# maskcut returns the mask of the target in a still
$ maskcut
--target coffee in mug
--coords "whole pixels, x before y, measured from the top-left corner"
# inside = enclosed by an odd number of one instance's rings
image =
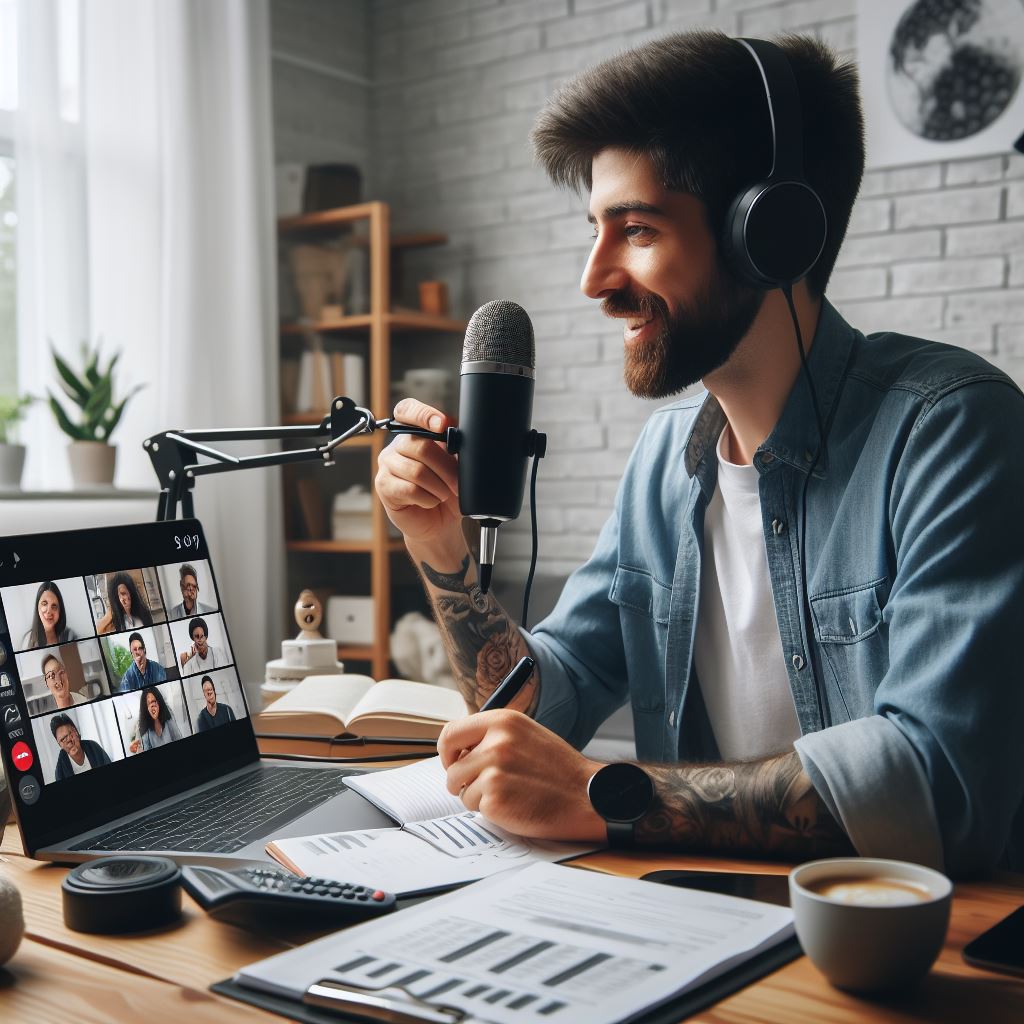
[[[926,887],[907,880],[887,877],[846,877],[824,878],[806,887],[813,892],[828,899],[847,904],[865,906],[900,906],[931,900],[932,894]]]

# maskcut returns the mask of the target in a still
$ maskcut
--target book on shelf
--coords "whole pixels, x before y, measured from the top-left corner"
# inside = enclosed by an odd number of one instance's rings
[[[351,738],[380,741],[419,741],[424,745],[434,744],[446,722],[465,716],[468,712],[463,699],[456,691],[420,682],[392,679],[377,681],[368,676],[353,674],[307,676],[290,691],[266,707],[255,721],[257,737],[293,738],[297,742],[329,741],[339,744]]]

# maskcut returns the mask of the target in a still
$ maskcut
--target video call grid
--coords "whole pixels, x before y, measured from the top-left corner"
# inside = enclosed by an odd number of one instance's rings
[[[241,716],[247,716],[239,679],[220,609],[219,595],[207,559],[194,559],[190,562],[177,560],[157,566],[146,566],[65,578],[80,581],[86,596],[100,593],[95,584],[101,576],[105,578],[124,573],[150,573],[160,599],[160,609],[149,608],[154,620],[152,626],[132,627],[119,632],[99,631],[99,626],[109,614],[109,597],[103,604],[105,613],[101,617],[96,608],[91,606],[92,634],[78,636],[64,643],[33,646],[25,646],[26,635],[20,638],[8,630],[3,608],[5,595],[23,587],[38,587],[42,581],[0,589],[0,621],[4,624],[14,661],[30,653],[38,655],[41,659],[63,647],[97,643],[102,653],[99,659],[107,684],[107,692],[65,709],[45,710],[30,716],[32,737],[38,750],[49,737],[49,721],[57,715],[87,707],[95,713],[109,710],[113,717],[114,731],[120,746],[120,756],[109,757],[111,762],[128,759],[131,738],[126,739],[122,723],[114,707],[130,696],[140,699],[149,687],[145,685],[125,692],[121,691],[122,680],[112,662],[112,648],[119,639],[128,640],[132,634],[151,631],[155,639],[163,631],[176,658],[171,666],[161,666],[167,675],[165,681],[154,684],[162,692],[170,688],[177,693],[179,700],[173,702],[183,710],[181,722],[187,726],[187,732],[178,730],[180,739],[195,735],[199,729],[185,690],[186,677],[198,683],[203,677],[232,670],[230,678],[237,688],[242,700]],[[172,636],[171,625],[190,621],[195,618],[216,619],[223,630],[223,649],[228,651],[227,661],[208,671],[202,668],[183,673]],[[185,564],[205,566],[210,583],[214,605],[205,605],[200,601],[198,591],[194,600],[193,612],[175,615],[175,608],[183,605],[184,599],[173,604],[168,599],[167,588],[161,580],[159,569],[172,568],[176,575]],[[19,664],[18,685],[27,709],[28,703]],[[54,778],[44,780],[45,785],[58,780]],[[132,751],[131,757],[145,750]],[[90,591],[89,580],[95,585]],[[48,735],[41,737],[42,730]]]

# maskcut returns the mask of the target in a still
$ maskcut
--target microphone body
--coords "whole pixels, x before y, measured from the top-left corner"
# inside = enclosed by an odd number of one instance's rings
[[[481,523],[481,540],[479,585],[486,594],[494,562],[497,526],[518,516],[524,496],[532,438],[531,433],[535,355],[532,323],[525,311],[513,301],[499,300],[487,303],[475,312],[467,328],[460,378],[459,426],[457,432],[458,476],[461,514]]]
[[[496,364],[478,363],[464,364],[460,385],[458,470],[460,509],[463,515],[478,520],[507,521],[518,517],[524,497],[528,465],[528,441],[531,425],[534,382],[531,371],[519,366],[508,366],[503,370],[494,370]]]

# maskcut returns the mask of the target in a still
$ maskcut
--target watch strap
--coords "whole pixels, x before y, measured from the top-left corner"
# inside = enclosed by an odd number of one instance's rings
[[[606,820],[606,824],[609,847],[613,849],[628,849],[635,847],[635,822],[619,822]]]

